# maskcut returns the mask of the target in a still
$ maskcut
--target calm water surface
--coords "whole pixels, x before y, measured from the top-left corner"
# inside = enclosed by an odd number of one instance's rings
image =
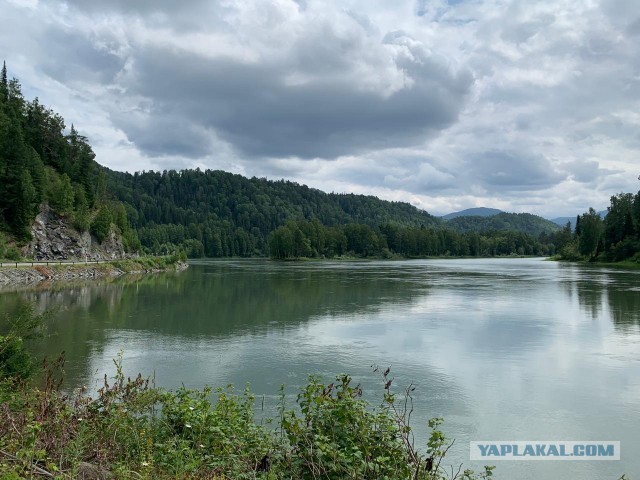
[[[155,374],[157,384],[169,387],[250,383],[257,396],[264,395],[267,412],[274,408],[281,383],[292,396],[312,372],[329,378],[346,371],[364,385],[370,399],[379,398],[381,381],[370,365],[390,366],[398,388],[414,382],[417,411],[414,424],[422,441],[426,438],[428,417],[444,416],[446,433],[457,440],[449,460],[479,470],[483,464],[468,461],[470,440],[621,440],[621,462],[495,462],[497,479],[617,479],[623,473],[640,480],[640,272],[561,264],[535,259],[463,260],[277,263],[266,261],[195,261],[187,272],[96,283],[82,283],[0,294],[0,309],[10,311],[22,299],[34,300],[41,309],[59,305],[60,311],[48,327],[52,337],[37,346],[40,355],[53,356],[65,349],[67,386],[94,385],[105,372],[113,374],[112,359],[122,350],[127,373]]]

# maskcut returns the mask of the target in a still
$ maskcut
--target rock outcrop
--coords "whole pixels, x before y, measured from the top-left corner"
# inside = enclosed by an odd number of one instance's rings
[[[78,232],[71,224],[69,220],[55,213],[48,206],[42,205],[40,211],[31,227],[32,240],[22,249],[23,257],[32,258],[36,261],[59,260],[71,260],[75,259],[83,261],[110,260],[125,258],[125,254],[121,238],[113,229],[106,240],[101,244],[87,232]]]

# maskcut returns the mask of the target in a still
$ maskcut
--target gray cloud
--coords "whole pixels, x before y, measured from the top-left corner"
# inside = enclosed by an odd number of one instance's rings
[[[98,46],[87,38],[69,30],[57,28],[50,28],[41,34],[46,39],[48,46],[48,55],[42,59],[40,67],[44,73],[64,83],[70,83],[78,81],[102,84],[111,84],[116,76],[123,68],[123,60],[105,46]],[[64,58],[68,61],[60,61]]]
[[[143,0],[22,2],[0,0],[4,28],[0,30],[0,51],[4,51],[11,74],[19,76],[28,95],[34,92],[89,136],[101,153],[98,160],[115,168],[137,169],[190,167],[226,168],[251,176],[285,177],[315,186],[378,194],[394,200],[405,200],[440,212],[480,205],[557,215],[578,213],[591,206],[602,209],[614,193],[637,190],[637,152],[640,147],[640,51],[636,47],[640,26],[636,0],[601,0],[593,2],[399,0],[391,6],[384,1],[276,0],[272,2]]]
[[[640,17],[635,20],[629,24],[626,30],[629,35],[635,36],[640,35]]]
[[[472,159],[471,170],[473,177],[483,184],[488,187],[496,187],[506,190],[529,190],[549,187],[555,185],[564,177],[559,173],[555,171],[549,160],[541,156],[535,156],[517,152],[495,151],[489,151],[478,155]]]
[[[564,167],[573,180],[584,183],[591,184],[601,178],[611,175],[619,174],[624,172],[617,170],[606,169],[600,168],[599,162],[593,161],[574,161],[566,164]]]
[[[110,14],[117,13],[129,15],[140,15],[149,20],[156,20],[164,18],[181,17],[187,15],[193,19],[202,18],[202,14],[208,14],[212,11],[210,7],[220,8],[220,3],[215,0],[182,0],[178,2],[174,0],[111,0],[107,1],[97,0],[65,0],[64,2],[70,9],[93,14]],[[152,19],[153,15],[158,15],[160,18]]]
[[[162,51],[155,48],[138,50],[135,60],[135,72],[127,86],[128,92],[147,97],[155,107],[149,127],[166,146],[172,137],[166,129],[154,128],[157,123],[166,124],[172,121],[180,125],[195,123],[214,130],[242,154],[251,156],[327,158],[379,149],[417,144],[455,121],[472,84],[472,78],[468,72],[452,73],[441,60],[434,58],[404,35],[395,34],[385,38],[385,44],[400,47],[404,54],[397,57],[393,66],[407,77],[407,85],[390,94],[369,89],[355,72],[350,72],[352,61],[340,56],[340,48],[348,53],[347,57],[356,57],[359,52],[350,44],[339,46],[341,39],[325,37],[322,45],[308,39],[297,45],[291,55],[292,60],[284,65],[244,63],[231,59],[208,59],[184,52]],[[292,74],[308,76],[310,80],[295,84],[287,84],[287,77]],[[117,121],[119,127],[127,133],[138,128],[135,123]],[[175,130],[176,142],[172,149],[177,153],[182,140],[182,127]],[[146,147],[154,142],[138,143],[134,134],[129,137],[145,152],[152,154]],[[342,78],[331,78],[334,71],[340,72]]]

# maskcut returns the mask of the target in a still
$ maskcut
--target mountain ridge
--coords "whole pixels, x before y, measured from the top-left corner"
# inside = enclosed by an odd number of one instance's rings
[[[463,216],[474,216],[487,217],[499,214],[500,213],[504,213],[503,211],[498,209],[486,207],[474,207],[450,213],[442,216],[443,219],[448,220]]]

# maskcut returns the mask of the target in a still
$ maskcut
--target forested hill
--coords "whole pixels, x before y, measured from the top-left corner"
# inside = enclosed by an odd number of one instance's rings
[[[368,256],[431,256],[542,255],[551,254],[566,243],[564,237],[544,234],[536,238],[523,232],[537,233],[550,231],[530,225],[539,221],[535,216],[500,214],[490,219],[502,219],[500,226],[494,223],[471,227],[462,218],[446,222],[406,203],[384,201],[372,196],[324,192],[288,181],[271,181],[264,178],[249,178],[221,171],[188,170],[129,174],[112,171],[97,164],[89,141],[72,126],[68,129],[63,118],[35,100],[27,101],[23,97],[18,79],[9,80],[4,67],[0,79],[0,259],[11,248],[13,257],[21,255],[18,249],[30,241],[32,226],[37,213],[45,204],[79,232],[89,231],[101,243],[112,231],[121,234],[125,249],[131,252],[162,254],[183,250],[191,257],[261,256],[269,253],[276,258],[310,256],[329,257],[345,255]]]
[[[142,244],[156,251],[163,245],[183,245],[189,250],[202,249],[205,256],[249,255],[266,252],[266,241],[269,233],[290,221],[315,220],[326,226],[362,224],[375,228],[388,223],[406,227],[429,227],[441,224],[441,220],[407,203],[385,201],[372,196],[328,193],[289,181],[273,181],[262,178],[249,178],[221,171],[182,170],[184,171],[147,172],[132,174],[108,171],[108,189],[125,204],[131,224],[138,230]]]
[[[16,245],[8,247],[7,238],[21,246],[31,239],[31,227],[41,205],[46,204],[79,232],[91,231],[94,238],[101,244],[113,230],[121,235],[125,249],[135,251],[141,249],[135,231],[129,228],[124,206],[111,198],[106,190],[106,177],[94,159],[95,155],[86,137],[80,135],[73,125],[68,130],[63,117],[41,104],[37,98],[31,101],[24,98],[19,81],[14,78],[9,80],[5,63],[0,72],[0,257],[18,257],[20,253]]]
[[[469,216],[487,217],[502,213],[502,211],[498,209],[493,208],[481,207],[477,207],[473,208],[470,208],[460,211],[450,213],[442,216],[442,218],[446,220],[450,220],[458,217]]]
[[[517,231],[537,236],[543,233],[551,233],[559,231],[561,227],[553,222],[538,216],[527,213],[507,213],[503,212],[495,215],[486,217],[476,216],[460,216],[447,221],[446,226],[459,232],[509,231]]]

